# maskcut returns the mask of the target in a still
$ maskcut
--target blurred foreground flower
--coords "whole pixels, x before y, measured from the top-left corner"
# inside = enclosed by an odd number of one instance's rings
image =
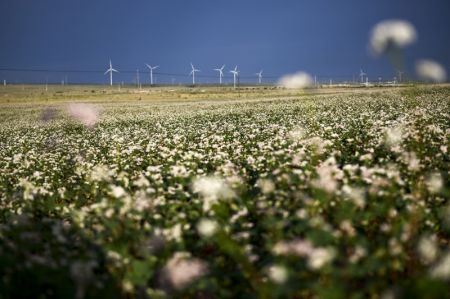
[[[425,235],[420,238],[420,240],[418,244],[418,252],[423,262],[427,264],[434,262],[438,255],[438,247],[437,240],[436,236],[432,235],[432,236]]]
[[[386,20],[376,24],[372,30],[370,40],[370,48],[374,54],[379,55],[394,48],[402,48],[409,45],[416,41],[417,37],[416,31],[413,25],[409,22],[402,20]]]
[[[201,219],[198,224],[197,226],[197,230],[200,235],[204,237],[210,237],[215,234],[216,230],[217,232],[218,225],[216,221],[208,219]]]
[[[204,202],[203,209],[205,211],[209,210],[212,205],[213,204],[220,199],[226,199],[234,197],[235,195],[234,191],[228,186],[224,180],[218,177],[211,176],[213,177],[201,177],[194,180],[193,185],[193,190],[195,193],[199,193],[203,196]]]
[[[96,107],[92,105],[88,104],[80,103],[71,103],[68,107],[68,114],[73,118],[80,122],[86,126],[90,127],[94,125],[98,120],[98,111]]]
[[[432,60],[421,60],[416,63],[416,72],[418,77],[422,80],[429,82],[438,83],[442,83],[446,81],[447,77],[447,75],[445,69],[438,63]]]
[[[312,77],[308,74],[304,72],[296,72],[298,73],[286,75],[280,78],[277,84],[283,87],[290,89],[304,88],[312,85],[313,81]]]
[[[177,252],[168,262],[164,268],[163,273],[164,279],[168,281],[174,289],[180,289],[186,287],[197,279],[205,275],[207,271],[207,267],[206,263],[200,260],[195,258],[191,258],[189,253],[185,252]]]
[[[288,273],[285,267],[278,265],[271,265],[267,270],[269,278],[274,282],[278,284],[281,284],[285,282],[288,278]]]
[[[430,275],[431,273],[431,277],[441,279],[449,279],[450,277],[450,252],[447,252],[438,262],[431,270]]]

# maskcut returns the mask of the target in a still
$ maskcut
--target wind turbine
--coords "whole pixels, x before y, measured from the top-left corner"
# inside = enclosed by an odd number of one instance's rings
[[[113,83],[113,72],[119,72],[112,67],[111,59],[110,61],[110,66],[108,70],[104,73],[106,75],[108,72],[110,75],[110,84],[112,87]]]
[[[263,70],[262,70],[258,73],[255,74],[258,76],[258,81],[260,85],[261,83]]]
[[[359,75],[361,79],[361,83],[365,82],[364,81],[364,76],[368,75],[362,70],[362,67],[360,70],[360,75]]]
[[[192,74],[193,84],[194,86],[195,84],[195,72],[200,72],[200,70],[196,69],[195,68],[193,64],[191,62],[191,67],[192,69],[190,73],[191,76]]]
[[[219,80],[220,84],[222,84],[223,70],[225,66],[224,64],[221,68],[217,68],[213,70],[220,72],[219,73]]]
[[[150,73],[151,85],[153,85],[153,70],[157,69],[158,67],[159,69],[159,66],[155,66],[153,67],[148,64],[145,65],[150,69]]]
[[[402,76],[404,73],[404,71],[397,70],[398,75],[399,79],[400,84],[402,81]]]
[[[233,80],[234,84],[233,85],[235,90],[236,86],[236,79],[239,74],[239,71],[236,69],[238,68],[236,65],[234,70],[230,70],[230,73],[234,74],[233,75]]]

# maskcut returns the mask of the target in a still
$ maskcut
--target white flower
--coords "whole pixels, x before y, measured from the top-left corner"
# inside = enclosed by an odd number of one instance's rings
[[[199,193],[205,197],[209,197],[218,199],[219,198],[230,198],[234,196],[234,192],[229,188],[223,179],[216,177],[200,177],[194,181],[193,186],[193,191]]]
[[[403,136],[402,138],[403,132],[403,128],[400,126],[395,126],[397,127],[388,128],[386,131],[386,145],[390,146],[388,147],[393,147],[398,145],[402,142]]]
[[[110,181],[110,177],[114,174],[114,172],[110,170],[107,166],[103,165],[97,165],[92,168],[91,174],[90,176],[91,180],[100,182],[101,181]]]
[[[449,252],[444,256],[442,257],[436,265],[436,266],[431,269],[430,275],[434,278],[445,279],[449,279],[450,277],[450,252]]]
[[[303,139],[306,135],[306,131],[302,128],[300,127],[296,127],[288,133],[288,137],[289,136],[291,140],[296,141]]]
[[[436,236],[422,236],[418,244],[418,252],[421,258],[424,262],[424,263],[429,264],[433,262],[437,257],[438,253],[438,248]]]
[[[419,78],[422,80],[429,82],[437,83],[441,83],[445,82],[447,78],[447,74],[446,71],[443,66],[436,62],[432,60],[421,60],[416,63],[416,72]]]
[[[111,193],[115,198],[119,198],[125,196],[126,194],[125,190],[120,186],[111,185]]]
[[[309,256],[314,250],[314,248],[311,242],[307,240],[303,240],[299,239],[298,240],[286,241],[281,241],[275,244],[275,245],[272,250],[273,250],[274,254],[279,255],[288,255]]]
[[[185,287],[206,274],[207,270],[207,266],[205,262],[195,258],[190,258],[190,254],[185,252],[177,252],[167,263],[163,270],[163,273],[165,277],[175,289],[180,289]]]
[[[226,199],[234,197],[236,195],[233,191],[226,183],[223,179],[216,177],[201,177],[194,180],[193,185],[193,192],[200,193],[203,197],[203,210],[208,211],[214,203],[221,199]]]
[[[443,182],[442,177],[440,173],[432,173],[428,178],[426,182],[426,185],[429,192],[435,194],[435,193],[439,193],[443,187]]]
[[[263,194],[268,194],[274,191],[275,189],[275,185],[272,180],[268,179],[259,179],[257,182],[258,187],[260,188]]]
[[[333,260],[335,256],[335,250],[332,248],[317,248],[313,250],[313,251],[309,256],[308,262],[308,266],[312,269],[316,270],[321,268],[325,265]]]
[[[364,189],[357,187],[351,187],[347,185],[344,185],[342,189],[342,190],[347,197],[351,199],[356,206],[360,208],[364,208],[366,204],[365,196],[365,192]]]
[[[325,161],[318,166],[316,170],[319,178],[312,181],[312,185],[316,188],[319,188],[329,193],[333,193],[338,188],[338,183],[336,179],[342,177],[342,172],[336,165],[336,161],[334,157],[330,157]]]
[[[385,20],[375,25],[372,30],[370,40],[370,47],[374,54],[378,55],[383,53],[388,50],[392,47],[402,48],[411,44],[416,41],[417,37],[416,31],[413,25],[409,22],[402,20]]]
[[[90,127],[94,125],[97,121],[98,119],[98,111],[96,107],[90,104],[78,103],[71,103],[68,107],[68,114],[73,118],[79,121],[85,125],[86,126]]]
[[[308,74],[304,72],[296,72],[298,73],[286,75],[280,78],[277,84],[283,87],[290,89],[294,89],[303,88],[307,87],[311,85],[313,81],[311,76]]]
[[[353,237],[356,235],[356,231],[351,222],[352,221],[346,220],[345,220],[340,223],[340,229],[348,235],[348,236]]]
[[[204,237],[210,237],[215,234],[216,230],[217,232],[218,225],[216,221],[208,219],[201,219],[197,225],[197,230],[200,235]]]
[[[278,265],[272,265],[267,270],[269,278],[274,282],[278,284],[283,284],[288,278],[288,273],[285,267]]]

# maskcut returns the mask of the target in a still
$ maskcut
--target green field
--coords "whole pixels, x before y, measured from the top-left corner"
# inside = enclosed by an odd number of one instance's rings
[[[343,88],[288,90],[271,87],[230,89],[169,87],[138,90],[134,88],[111,89],[97,86],[7,86],[0,89],[0,298],[450,298],[450,86],[387,88]]]

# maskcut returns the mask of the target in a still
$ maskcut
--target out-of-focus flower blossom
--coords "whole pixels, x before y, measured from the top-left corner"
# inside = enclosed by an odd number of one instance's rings
[[[304,88],[308,87],[312,85],[313,81],[312,77],[308,74],[304,72],[296,72],[298,73],[286,75],[280,78],[278,82],[278,85],[290,89],[297,89]]]
[[[445,82],[447,78],[447,74],[445,69],[444,68],[444,67],[435,61],[431,60],[421,60],[416,63],[416,72],[419,79],[429,82],[436,83],[441,83]]]
[[[386,131],[386,136],[385,134],[386,140],[385,138],[386,144],[387,146],[392,147],[396,146],[401,144],[403,137],[403,128],[400,126],[394,126],[396,127],[388,128]]]
[[[432,268],[430,273],[431,277],[445,280],[450,279],[450,252],[447,252],[436,264],[433,268]]]
[[[342,190],[344,193],[344,195],[351,199],[356,206],[360,208],[364,208],[366,203],[365,198],[365,193],[364,189],[357,187],[351,187],[347,185],[342,186]]]
[[[269,278],[274,282],[278,284],[282,284],[286,282],[288,278],[288,272],[286,268],[282,266],[278,265],[272,265],[267,270]]]
[[[207,267],[206,263],[199,259],[195,258],[191,258],[189,253],[185,252],[177,252],[167,263],[163,270],[163,275],[166,280],[176,289],[181,289],[187,286],[199,278],[203,276],[207,273]]]
[[[201,177],[194,180],[193,185],[193,192],[200,193],[203,197],[203,207],[204,211],[209,210],[212,205],[220,199],[226,199],[234,197],[235,195],[234,191],[230,188],[224,180],[218,177]]]
[[[308,266],[312,269],[316,270],[321,268],[333,260],[336,254],[335,250],[332,248],[324,248],[321,247],[314,249],[312,253],[309,256],[308,262]]]
[[[433,173],[427,178],[426,183],[426,185],[429,192],[435,194],[440,192],[443,187],[443,182],[442,177],[440,173]]]
[[[275,189],[275,185],[272,180],[268,179],[259,179],[257,182],[258,187],[260,188],[263,194],[268,194],[274,191]]]
[[[300,127],[297,127],[289,131],[288,135],[291,140],[296,141],[303,139],[306,135],[306,130]]]
[[[122,197],[126,195],[126,191],[120,186],[111,185],[111,196],[112,194],[115,198],[119,198]]]
[[[311,242],[307,240],[306,240],[296,239],[298,240],[286,241],[281,241],[275,244],[275,245],[272,250],[273,250],[274,254],[279,255],[289,255],[308,256],[313,252],[314,248]]]
[[[69,115],[86,126],[89,127],[93,126],[98,120],[98,110],[95,106],[91,104],[77,103],[70,103],[67,110]]]
[[[337,179],[342,178],[342,172],[336,165],[336,161],[334,157],[330,157],[325,161],[318,166],[317,171],[319,178],[312,181],[312,185],[317,188],[319,188],[329,193],[333,193],[337,188],[338,184]]]
[[[230,198],[234,196],[234,192],[228,187],[225,181],[220,178],[216,177],[200,177],[195,180],[193,184],[193,191],[199,193],[203,196],[217,199],[222,198]]]
[[[374,54],[378,55],[382,54],[387,51],[391,50],[391,47],[402,48],[411,44],[417,40],[417,34],[415,28],[410,22],[402,20],[387,20],[380,22],[373,27],[370,38],[370,48]]]
[[[204,237],[210,237],[214,235],[218,228],[218,225],[216,221],[209,219],[201,219],[197,225],[197,230],[200,235]]]
[[[429,264],[433,262],[434,262],[437,257],[438,253],[438,246],[436,236],[422,236],[419,241],[417,250],[420,256],[424,263]]]

